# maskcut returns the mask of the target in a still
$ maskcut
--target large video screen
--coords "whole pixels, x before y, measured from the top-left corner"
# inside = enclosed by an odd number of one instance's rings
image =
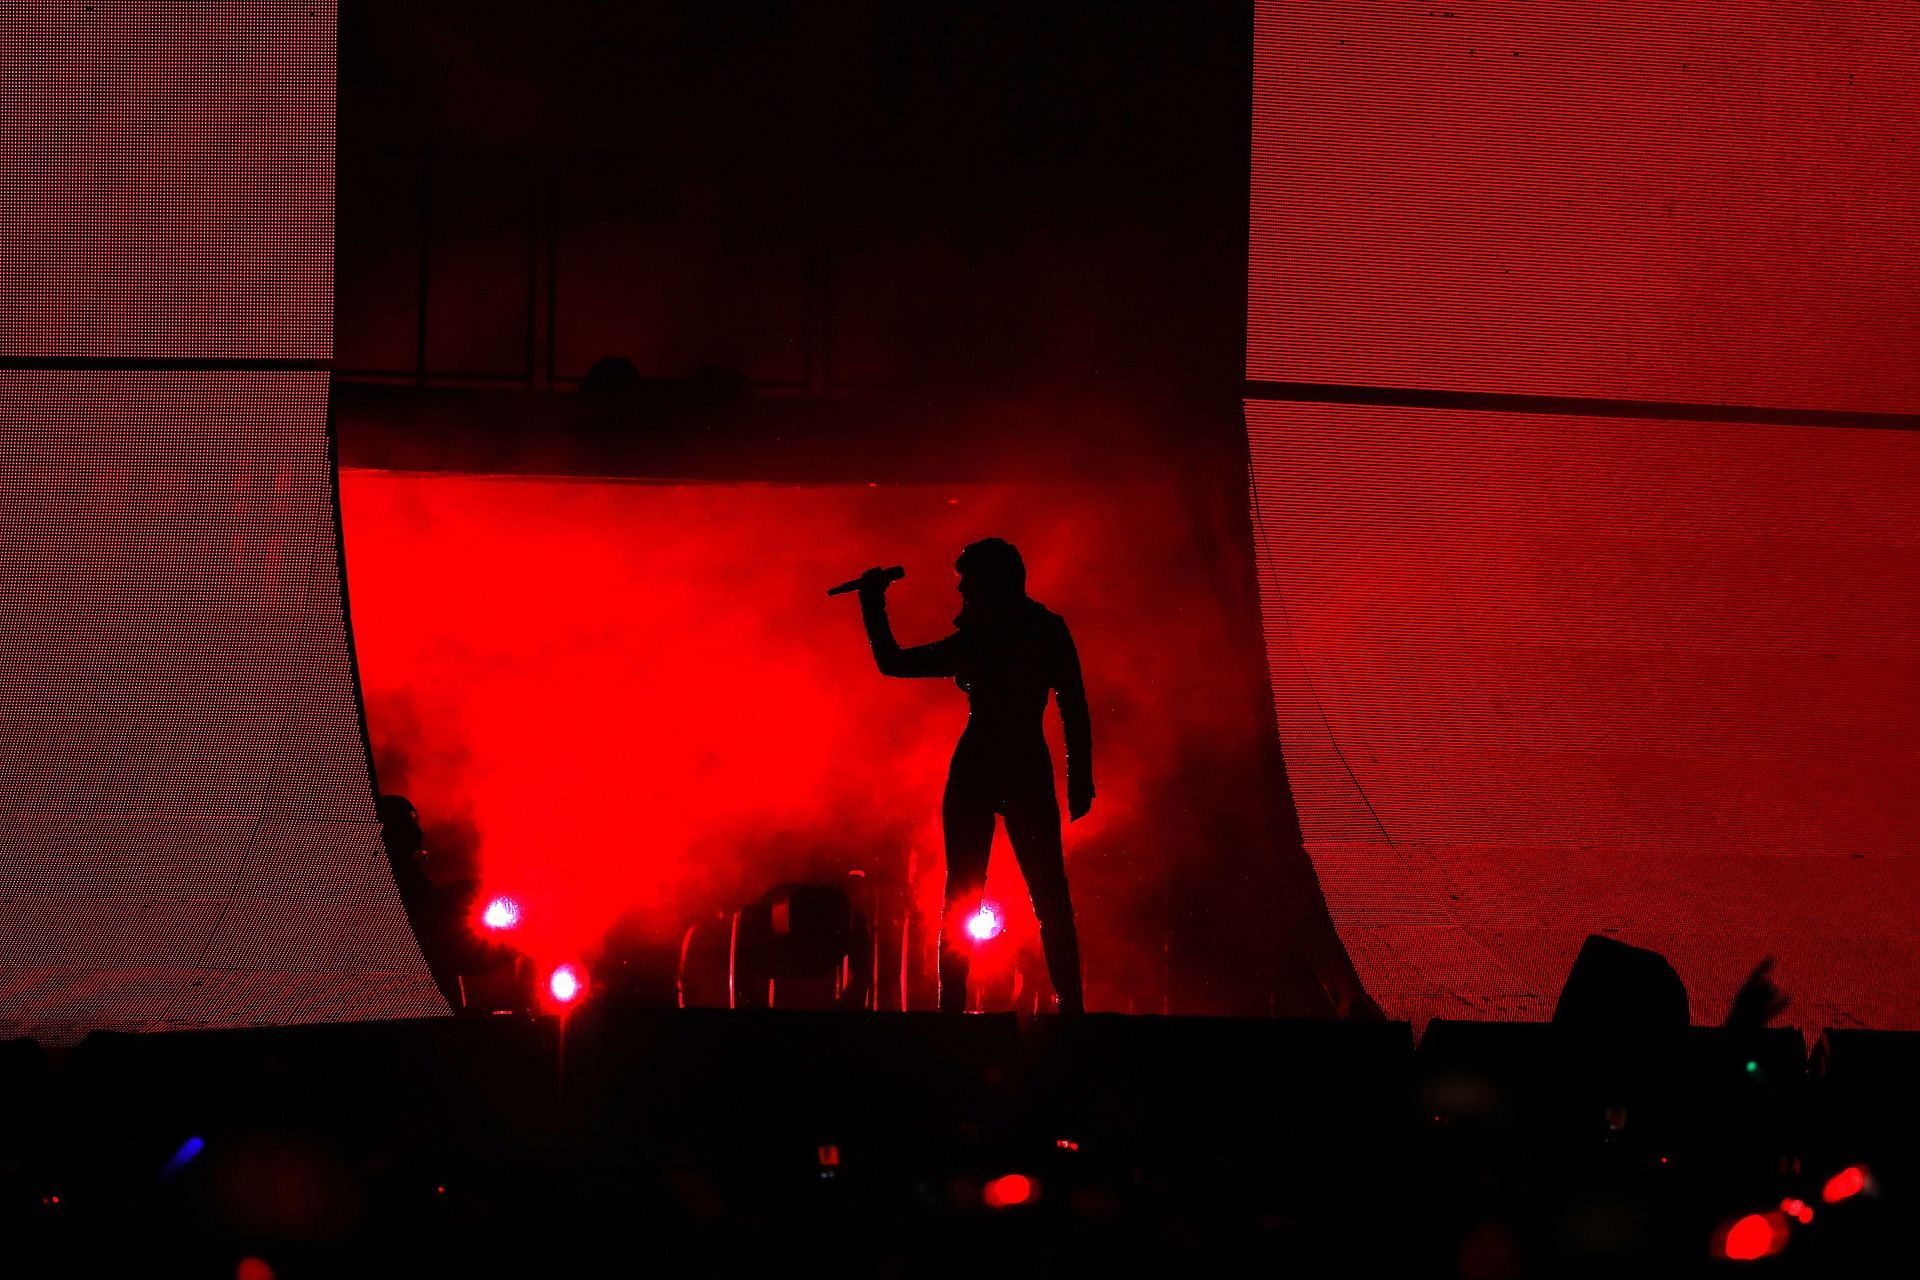
[[[1542,4],[1473,0],[1443,4],[1267,2],[1258,5],[1248,376],[1259,380],[1898,412],[1920,407],[1920,255],[1910,251],[1919,228],[1920,9],[1912,5],[1639,0]]]
[[[1920,12],[1909,6],[1713,3],[1294,5],[1262,0],[1257,13],[1247,366],[1254,517],[1275,709],[1308,848],[1357,971],[1387,1012],[1400,1017],[1544,1018],[1584,935],[1597,932],[1667,952],[1692,991],[1695,1021],[1717,1022],[1741,977],[1771,954],[1800,1025],[1920,1027],[1919,949],[1915,769],[1920,762],[1920,584],[1914,575],[1920,439],[1909,432],[1632,418],[1639,401],[1910,414],[1920,407],[1920,260],[1910,253],[1920,186]],[[1563,415],[1391,408],[1397,388],[1587,399]]]
[[[64,1041],[91,1029],[148,1030],[444,1014],[395,891],[375,819],[341,595],[333,473],[326,432],[326,374],[292,372],[0,372],[0,634],[7,636],[0,685],[0,1032]]]
[[[18,356],[319,358],[331,353],[336,5],[332,1],[174,0],[166,3],[12,4],[0,8],[0,237],[8,258],[0,287],[0,353]]]
[[[1396,1017],[1546,1018],[1584,935],[1598,932],[1666,952],[1692,993],[1695,1021],[1717,1022],[1746,971],[1769,955],[1801,1026],[1920,1027],[1920,857],[1920,789],[1920,437],[1905,432],[1662,422],[1250,402],[1256,536],[1276,709],[1305,836],[1336,924],[1369,991]]]

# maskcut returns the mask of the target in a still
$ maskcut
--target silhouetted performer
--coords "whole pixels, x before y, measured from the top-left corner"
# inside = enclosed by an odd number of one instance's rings
[[[458,1013],[465,1005],[460,973],[473,971],[482,962],[484,949],[472,935],[468,917],[478,886],[469,880],[444,887],[435,884],[426,873],[424,833],[416,809],[405,796],[383,794],[377,797],[377,812],[382,825],[382,840],[402,903],[434,982],[452,1009]]]
[[[1065,621],[1025,594],[1025,567],[1014,545],[993,537],[967,546],[955,563],[963,605],[951,636],[929,644],[902,650],[892,635],[884,601],[889,574],[877,568],[861,576],[859,589],[864,624],[880,672],[894,677],[952,677],[969,698],[969,720],[953,755],[942,807],[947,873],[939,962],[940,1008],[947,1012],[964,1012],[969,958],[957,908],[977,903],[984,886],[996,814],[1001,816],[1031,897],[1059,1010],[1078,1014],[1083,1008],[1080,956],[1064,864],[1059,813],[1051,755],[1042,730],[1048,691],[1054,692],[1064,728],[1069,816],[1076,821],[1089,811],[1094,795],[1089,714],[1077,654]]]

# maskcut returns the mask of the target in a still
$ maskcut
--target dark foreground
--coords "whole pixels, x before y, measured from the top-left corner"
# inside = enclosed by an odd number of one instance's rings
[[[1553,1276],[1624,1273],[1830,1274],[1901,1264],[1908,1250],[1920,1036],[1831,1033],[1808,1061],[1796,1031],[1739,1043],[1713,1030],[1656,1049],[1569,1041],[1546,1026],[1434,1023],[1415,1054],[1406,1025],[1115,1017],[1021,1024],[1010,1017],[587,1010],[570,1020],[499,1018],[140,1036],[100,1036],[53,1056],[31,1042],[0,1043],[0,1271],[13,1275],[685,1274],[1120,1275],[1162,1265],[1188,1274],[1231,1263],[1312,1275]],[[1786,1241],[1778,1255],[1754,1263],[1716,1260],[1716,1229],[1759,1211],[1733,1245]],[[1861,1193],[1828,1203],[1829,1180],[1849,1167],[1869,1170]]]

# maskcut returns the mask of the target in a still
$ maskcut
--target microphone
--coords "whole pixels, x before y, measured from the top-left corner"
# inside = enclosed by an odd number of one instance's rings
[[[864,576],[845,582],[829,589],[826,595],[830,597],[858,591],[862,584]],[[905,575],[903,567],[895,566],[880,571],[880,580],[884,583],[891,583],[903,579]]]

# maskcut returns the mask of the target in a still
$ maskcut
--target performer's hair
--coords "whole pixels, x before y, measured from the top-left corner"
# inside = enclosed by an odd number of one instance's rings
[[[1012,595],[1024,595],[1026,578],[1024,562],[1014,545],[1000,538],[986,538],[967,545],[955,561],[955,571],[973,578],[989,589],[1003,591]]]

